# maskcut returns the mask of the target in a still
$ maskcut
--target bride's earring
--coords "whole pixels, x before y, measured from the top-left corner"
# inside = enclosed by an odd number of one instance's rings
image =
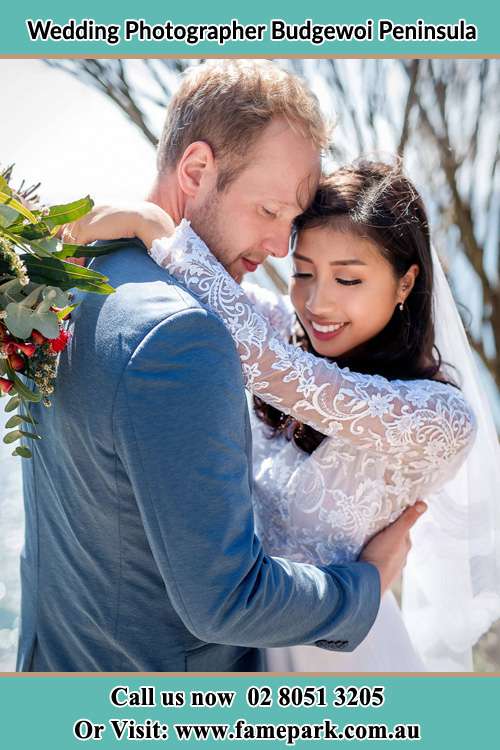
[[[399,305],[399,310],[402,312],[404,310],[404,306],[403,302],[400,302]]]

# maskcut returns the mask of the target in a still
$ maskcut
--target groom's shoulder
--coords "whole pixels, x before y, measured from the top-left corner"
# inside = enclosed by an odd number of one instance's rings
[[[107,338],[110,331],[119,332],[123,341],[139,341],[150,333],[155,327],[167,323],[171,329],[178,327],[181,318],[183,332],[191,330],[195,336],[207,335],[207,330],[224,339],[231,340],[221,321],[175,279],[151,259],[142,245],[132,243],[108,255],[99,257],[92,261],[91,268],[107,276],[116,292],[99,300],[99,295],[87,294],[82,301],[80,316],[84,319],[87,315],[91,326],[95,316],[92,311],[97,309],[97,335]]]
[[[134,242],[112,253],[93,259],[90,268],[106,276],[115,292],[103,300],[103,311],[104,315],[125,314],[134,318],[163,318],[176,311],[201,306],[200,302],[192,295],[173,277],[152,260],[142,245]],[[90,297],[86,296],[87,304]],[[95,302],[94,294],[91,300]]]

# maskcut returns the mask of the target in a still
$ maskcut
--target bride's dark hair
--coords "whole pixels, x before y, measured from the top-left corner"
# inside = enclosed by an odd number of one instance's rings
[[[406,300],[403,311],[397,307],[391,319],[384,329],[354,352],[335,360],[340,367],[347,367],[356,372],[381,375],[388,379],[433,379],[438,375],[442,362],[436,347],[432,311],[433,270],[428,220],[421,197],[412,183],[402,172],[399,164],[391,165],[379,162],[361,161],[338,169],[322,181],[311,207],[296,220],[296,228],[298,232],[315,227],[327,227],[373,241],[391,264],[397,277],[403,277],[413,263],[420,267],[414,286]],[[283,433],[305,452],[312,453],[325,436],[309,426],[297,422],[277,409],[254,397],[255,410],[259,418],[272,428],[271,437]],[[305,350],[319,356],[297,320],[293,341]]]

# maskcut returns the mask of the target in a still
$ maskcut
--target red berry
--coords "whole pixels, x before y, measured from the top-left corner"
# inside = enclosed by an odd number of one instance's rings
[[[25,367],[25,361],[18,353],[14,353],[9,356],[8,361],[13,370],[20,372],[24,371]]]
[[[29,357],[33,356],[36,351],[36,347],[35,344],[28,343],[24,343],[22,344],[16,344],[16,348],[21,351],[28,357]]]
[[[34,330],[33,331],[31,335],[31,339],[35,345],[41,345],[45,343],[47,339],[40,333],[38,331]]]
[[[13,382],[6,378],[0,377],[0,391],[6,394],[8,394],[11,390],[14,384]]]

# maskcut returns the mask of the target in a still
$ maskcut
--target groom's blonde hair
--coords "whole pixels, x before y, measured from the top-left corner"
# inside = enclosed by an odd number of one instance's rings
[[[275,63],[264,60],[224,60],[208,62],[188,68],[179,88],[171,100],[167,112],[166,120],[158,148],[157,163],[159,174],[175,167],[187,147],[195,141],[206,141],[212,149],[219,166],[218,189],[223,190],[248,163],[252,148],[266,126],[276,117],[284,117],[291,127],[308,139],[321,151],[328,144],[328,127],[321,113],[317,99],[298,77],[282,69]]]

